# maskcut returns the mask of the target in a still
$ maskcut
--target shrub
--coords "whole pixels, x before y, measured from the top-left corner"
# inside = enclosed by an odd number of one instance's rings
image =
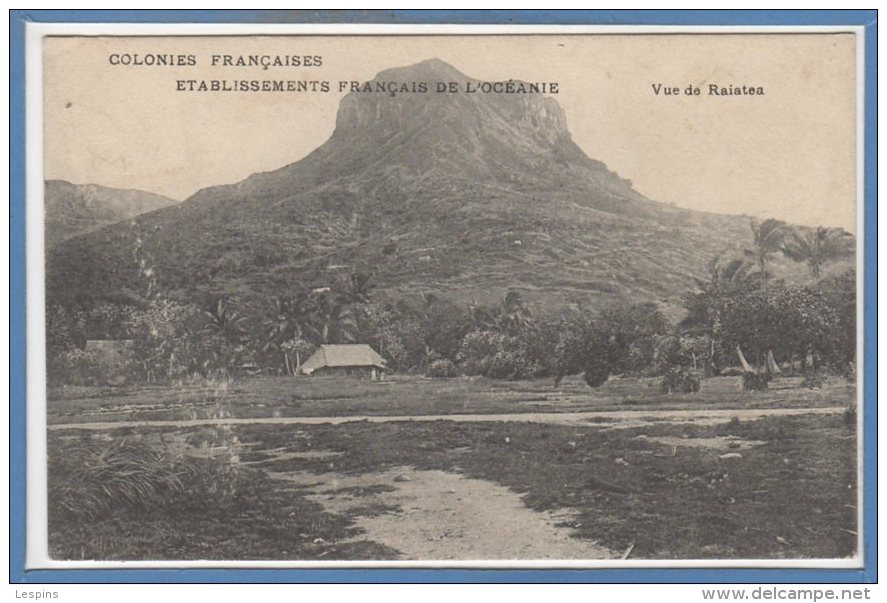
[[[668,394],[675,392],[684,393],[695,393],[700,391],[701,385],[700,380],[689,370],[683,367],[670,367],[666,372],[660,384],[660,392]]]
[[[583,375],[586,382],[590,387],[595,388],[601,386],[608,380],[610,373],[609,365],[604,362],[590,363],[585,369]]]
[[[206,315],[199,307],[161,299],[151,301],[147,308],[133,315],[129,329],[135,341],[134,354],[144,378],[149,381],[186,378],[195,373],[208,374],[210,370],[227,367],[229,351],[223,343],[224,336],[205,332]]]
[[[463,338],[458,356],[464,372],[469,375],[478,375],[502,379],[517,379],[534,377],[541,373],[542,369],[531,357],[525,344],[516,337],[490,331],[472,331]]]
[[[458,370],[455,364],[451,361],[447,359],[439,359],[439,360],[432,361],[427,370],[427,374],[429,377],[440,378],[450,378],[458,376]]]
[[[53,358],[48,359],[48,378],[51,384],[81,385],[94,385],[98,383],[100,370],[96,354],[79,349],[75,349],[62,352]]]
[[[185,510],[220,508],[232,505],[243,488],[241,470],[227,458],[197,458],[170,451],[163,446],[123,438],[112,442],[82,442],[49,451],[49,520],[67,522],[99,521],[116,512],[167,512],[177,514]]]
[[[807,372],[804,377],[801,386],[809,389],[819,389],[823,387],[824,383],[824,379],[822,375],[818,373],[814,372]]]
[[[160,450],[122,439],[108,444],[83,443],[49,454],[49,484],[50,516],[57,519],[82,520],[95,520],[118,508],[146,509],[159,504],[173,492],[182,492],[199,474],[195,467],[186,463],[174,463]]]
[[[844,410],[843,416],[844,422],[846,426],[854,431],[857,423],[857,415],[856,404],[854,403]]]
[[[694,370],[700,369],[706,372],[712,372],[711,359],[711,339],[707,337],[683,334],[679,336],[670,335],[657,337],[653,361],[647,372],[653,375],[666,375],[671,368],[680,366],[687,367],[693,366]]]
[[[132,372],[132,366],[129,358],[119,355],[98,354],[94,352],[77,349],[62,352],[50,359],[48,370],[48,380],[53,385],[77,385],[84,386],[107,385],[122,385],[130,379]]]
[[[613,372],[638,374],[649,370],[653,365],[658,337],[670,332],[669,321],[654,303],[640,303],[631,305],[618,304],[605,309],[596,320],[599,328],[607,340],[607,356]]]
[[[743,372],[743,390],[748,391],[762,391],[768,389],[768,385],[771,378],[771,374],[764,372],[755,373],[753,372]]]

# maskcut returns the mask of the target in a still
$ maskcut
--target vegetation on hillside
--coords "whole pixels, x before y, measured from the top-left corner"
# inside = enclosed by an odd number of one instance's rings
[[[137,382],[160,382],[198,377],[238,377],[254,374],[296,374],[307,357],[322,343],[369,343],[385,357],[391,371],[447,376],[458,374],[517,379],[547,376],[558,382],[567,374],[583,374],[589,386],[598,386],[615,374],[664,375],[667,389],[691,390],[696,385],[686,371],[711,375],[738,364],[738,349],[758,373],[769,373],[768,356],[779,366],[799,372],[826,369],[843,372],[852,369],[855,352],[855,273],[822,277],[822,264],[851,249],[821,228],[808,232],[771,221],[752,225],[753,241],[748,250],[714,258],[708,265],[709,277],[684,295],[685,317],[674,325],[655,303],[618,304],[595,312],[576,302],[563,310],[531,307],[517,290],[509,291],[497,304],[461,303],[429,293],[414,302],[377,297],[372,273],[356,272],[344,274],[335,286],[245,304],[233,298],[209,299],[202,305],[173,301],[161,293],[153,280],[146,286],[150,299],[142,304],[85,301],[79,305],[48,304],[47,335],[50,383],[92,384],[107,382],[109,372]],[[811,267],[805,285],[788,284],[771,277],[766,269],[774,250]],[[127,365],[108,367],[109,359],[83,350],[86,339],[132,339]],[[809,251],[801,241],[821,241]],[[750,385],[764,387],[767,380],[760,378]]]

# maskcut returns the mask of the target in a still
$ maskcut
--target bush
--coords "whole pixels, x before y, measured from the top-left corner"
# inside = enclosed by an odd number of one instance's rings
[[[163,446],[124,438],[110,442],[81,442],[51,450],[49,456],[49,513],[51,522],[98,522],[117,512],[151,512],[179,514],[186,510],[204,510],[224,508],[236,504],[238,495],[244,490],[241,469],[228,458],[197,458],[170,451]]]
[[[156,449],[122,439],[105,445],[91,443],[81,444],[50,454],[49,483],[50,517],[57,519],[94,521],[119,508],[147,509],[160,504],[172,493],[185,491],[192,480],[200,475],[193,465],[172,462],[168,455]]]
[[[60,353],[49,361],[48,374],[48,379],[51,385],[75,385],[84,386],[107,385],[122,385],[130,380],[132,373],[132,366],[128,358],[117,355],[99,354],[89,351],[75,349]]]
[[[586,382],[590,387],[595,388],[601,386],[608,380],[610,373],[609,364],[602,362],[590,364],[585,368],[583,376]]]
[[[654,303],[640,303],[632,305],[617,304],[604,310],[596,320],[598,328],[605,337],[607,358],[613,373],[624,373],[639,374],[647,371],[653,366],[658,338],[671,330],[668,320]]]
[[[711,353],[711,339],[705,336],[695,336],[683,334],[679,336],[662,336],[657,338],[653,361],[646,371],[652,375],[666,375],[672,367],[691,367],[695,370],[700,369],[705,372],[712,372]]]
[[[748,391],[762,391],[768,389],[768,385],[772,375],[768,373],[762,372],[758,373],[748,372],[743,372],[743,390]]]
[[[502,379],[518,379],[535,377],[542,372],[542,367],[532,360],[526,345],[516,337],[489,331],[475,331],[468,334],[463,338],[458,356],[464,372],[469,375],[478,375]]]
[[[682,393],[695,393],[700,391],[701,383],[699,379],[689,370],[683,367],[671,367],[666,372],[660,384],[660,392],[670,394],[675,392]]]
[[[824,378],[821,374],[814,372],[807,372],[804,377],[801,386],[810,389],[819,389],[823,387],[824,383]]]
[[[857,404],[853,403],[844,411],[843,416],[844,422],[846,426],[854,431],[857,423],[857,414],[856,405]]]
[[[206,375],[214,369],[227,368],[232,346],[228,345],[222,335],[206,332],[206,314],[197,306],[161,299],[151,301],[147,308],[133,315],[129,329],[135,341],[134,355],[146,381],[182,379],[197,373]]]
[[[458,370],[455,364],[451,361],[447,359],[440,359],[432,362],[427,369],[427,376],[435,378],[452,378],[458,376]]]

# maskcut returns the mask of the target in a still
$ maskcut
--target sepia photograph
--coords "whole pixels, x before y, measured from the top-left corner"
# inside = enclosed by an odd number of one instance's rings
[[[40,567],[110,563],[301,566],[630,567],[638,563],[733,567],[860,567],[862,562],[861,347],[862,320],[861,37],[854,31],[671,32],[612,30],[373,33],[149,34],[48,34],[39,39],[36,73],[40,144],[37,189],[27,192],[43,208],[29,228],[42,255],[42,291],[28,318],[42,323],[39,398],[40,497],[29,533],[29,560]]]

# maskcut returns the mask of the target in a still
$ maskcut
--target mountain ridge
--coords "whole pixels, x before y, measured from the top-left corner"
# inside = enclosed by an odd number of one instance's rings
[[[44,217],[45,239],[48,246],[53,246],[67,239],[100,229],[105,226],[178,203],[175,199],[154,193],[137,189],[125,189],[108,187],[97,184],[76,184],[60,179],[51,179],[44,182]]]

